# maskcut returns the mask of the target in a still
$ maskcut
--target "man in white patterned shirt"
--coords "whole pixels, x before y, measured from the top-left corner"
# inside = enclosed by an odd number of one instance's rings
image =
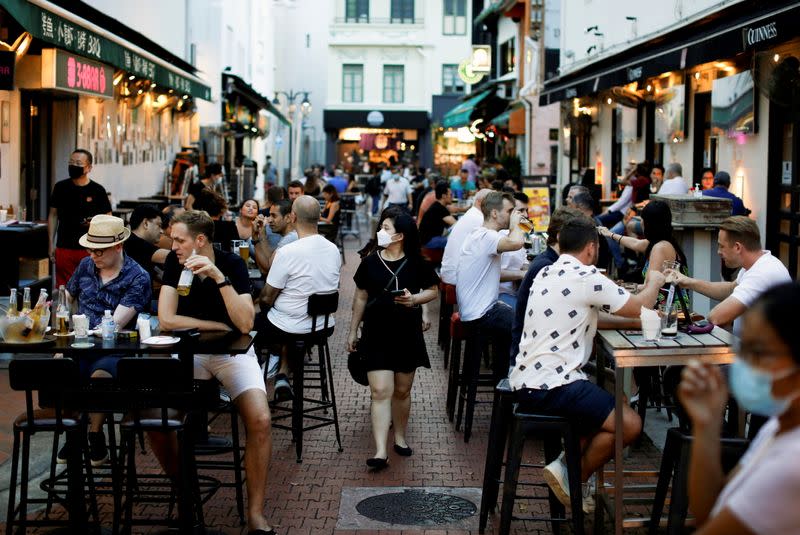
[[[519,351],[508,380],[523,411],[564,416],[575,422],[584,441],[581,465],[581,477],[584,482],[613,457],[615,432],[614,399],[610,393],[590,382],[582,369],[591,355],[599,314],[603,312],[629,318],[639,317],[641,307],[652,308],[656,301],[658,290],[664,283],[664,276],[659,273],[638,295],[632,295],[607,278],[593,266],[598,254],[598,234],[594,222],[584,215],[565,222],[557,238],[561,255],[555,263],[541,270],[532,283]],[[563,504],[569,505],[570,491],[563,456],[545,467],[544,474],[545,480]],[[636,439],[641,431],[641,419],[626,403],[623,407],[623,442],[627,445]],[[594,509],[593,484],[584,485],[584,512],[590,512]]]

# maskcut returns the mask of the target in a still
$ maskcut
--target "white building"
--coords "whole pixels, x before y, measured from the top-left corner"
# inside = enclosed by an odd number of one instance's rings
[[[423,167],[432,166],[433,154],[429,127],[434,106],[434,97],[443,94],[463,94],[467,87],[457,78],[458,65],[470,56],[472,3],[466,0],[438,1],[412,0],[330,0],[334,7],[329,19],[330,28],[327,52],[327,94],[324,113],[324,127],[327,137],[327,163],[352,163],[354,154],[362,160],[388,161],[391,156],[398,160],[417,161]]]

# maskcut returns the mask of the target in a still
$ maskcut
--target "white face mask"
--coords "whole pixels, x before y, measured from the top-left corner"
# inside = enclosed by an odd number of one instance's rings
[[[392,235],[388,233],[385,229],[382,229],[377,232],[377,242],[379,247],[386,247],[392,243]]]

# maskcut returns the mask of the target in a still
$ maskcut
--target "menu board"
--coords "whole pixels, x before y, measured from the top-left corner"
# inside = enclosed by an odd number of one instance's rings
[[[549,226],[550,214],[550,199],[548,187],[524,187],[523,192],[529,197],[528,214],[530,219],[534,225],[534,232],[545,232]]]

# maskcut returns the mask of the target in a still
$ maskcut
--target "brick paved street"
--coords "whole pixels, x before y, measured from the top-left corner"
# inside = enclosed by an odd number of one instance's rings
[[[398,531],[348,531],[336,529],[342,489],[352,487],[481,487],[484,457],[487,444],[490,405],[480,405],[477,410],[472,440],[465,445],[462,433],[456,432],[445,415],[446,373],[442,365],[442,356],[435,344],[435,328],[427,334],[433,368],[419,370],[412,395],[413,402],[408,438],[415,455],[406,459],[391,453],[388,469],[378,473],[368,472],[364,461],[373,454],[369,417],[369,390],[356,384],[350,378],[346,368],[345,342],[354,286],[352,276],[358,264],[354,239],[348,239],[347,263],[342,270],[341,298],[336,330],[330,342],[335,371],[335,382],[344,451],[337,453],[333,426],[306,433],[303,464],[296,464],[294,448],[288,431],[273,430],[274,448],[268,488],[267,513],[279,534],[333,534],[402,533]],[[226,533],[244,533],[236,518],[235,497],[232,489],[223,489],[205,506],[205,517],[208,524]],[[6,370],[0,380],[0,461],[5,462],[10,452],[10,424],[14,415],[22,409],[22,397],[9,391]],[[644,448],[633,451],[629,467],[657,467],[659,451],[646,439]],[[530,522],[514,522],[511,533],[550,533],[548,524]],[[515,510],[518,515],[542,514],[546,513],[546,502],[527,502],[520,500]],[[538,444],[532,443],[525,461],[537,461],[541,455]],[[7,487],[8,463],[0,467],[0,488]],[[470,532],[430,530],[405,530],[401,532],[436,534]],[[101,504],[104,520],[110,522],[110,501],[104,499]],[[492,515],[487,533],[497,533],[491,529],[499,520],[499,516]],[[139,456],[143,465],[153,467],[155,463],[147,456]],[[224,433],[223,423],[215,423],[215,432]],[[522,478],[541,480],[536,472],[526,476]],[[157,515],[161,510],[150,508],[147,513]],[[46,455],[48,449],[42,448],[40,455]],[[5,514],[5,500],[1,507]]]

